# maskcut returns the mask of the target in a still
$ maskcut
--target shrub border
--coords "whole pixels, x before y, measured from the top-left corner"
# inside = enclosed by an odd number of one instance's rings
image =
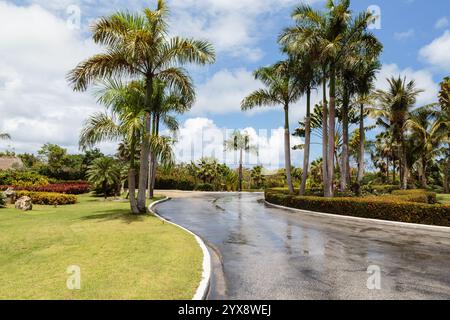
[[[265,204],[271,207],[287,210],[293,211],[299,213],[305,214],[311,216],[326,218],[332,217],[333,218],[340,219],[349,220],[367,223],[372,222],[387,226],[393,226],[407,228],[415,230],[424,230],[450,232],[450,227],[430,225],[423,224],[409,223],[396,221],[367,218],[358,217],[346,215],[339,215],[330,213],[326,213],[315,211],[304,210],[275,204],[268,202],[270,201],[265,200]]]
[[[165,222],[175,226],[194,236],[203,253],[203,259],[202,266],[203,270],[202,274],[202,278],[194,296],[191,300],[206,300],[210,288],[212,268],[211,269],[212,264],[211,257],[207,247],[203,240],[197,235],[191,231],[173,222],[169,221],[155,212],[153,209],[160,204],[171,200],[170,196],[166,198],[152,203],[148,208],[151,214],[155,215],[156,217]]]

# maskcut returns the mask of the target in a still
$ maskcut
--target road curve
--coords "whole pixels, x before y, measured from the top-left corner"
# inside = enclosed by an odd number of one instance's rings
[[[274,208],[265,205],[261,194],[170,193],[174,200],[158,205],[155,210],[165,218],[187,228],[202,237],[214,250],[221,262],[215,265],[210,299],[431,299],[450,299],[450,232],[444,231],[416,230],[379,224],[373,221],[367,222],[354,221],[337,217],[320,217],[305,215],[289,210]],[[380,270],[380,288],[368,289],[368,283],[377,286],[377,278],[368,273],[368,267]]]

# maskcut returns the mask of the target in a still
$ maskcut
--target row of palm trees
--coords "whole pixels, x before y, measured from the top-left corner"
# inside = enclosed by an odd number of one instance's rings
[[[129,172],[130,207],[134,214],[146,213],[146,190],[149,189],[149,196],[153,196],[157,160],[172,161],[171,138],[159,136],[162,124],[173,130],[178,126],[173,114],[185,112],[190,109],[195,99],[195,93],[192,79],[182,65],[189,64],[203,65],[213,63],[215,59],[214,49],[209,42],[177,37],[169,37],[167,23],[169,11],[165,0],[158,0],[155,10],[147,8],[141,13],[118,12],[110,16],[99,19],[92,28],[94,42],[105,47],[105,51],[82,62],[68,74],[68,80],[75,91],[84,91],[93,85],[98,86],[99,101],[108,107],[107,113],[93,115],[86,123],[80,138],[80,146],[86,148],[101,141],[120,140],[129,148],[130,159]],[[140,152],[139,161],[136,161],[135,153],[139,146]],[[137,186],[135,179],[137,173],[139,179]],[[136,187],[139,192],[135,198]]]
[[[242,110],[246,111],[255,107],[280,105],[284,107],[285,121],[285,159],[287,180],[289,191],[294,193],[291,171],[289,112],[290,106],[306,95],[306,114],[305,127],[304,166],[300,194],[304,196],[309,171],[311,135],[311,92],[320,86],[323,93],[322,110],[322,140],[324,193],[326,197],[333,197],[336,159],[335,135],[337,106],[338,98],[342,106],[343,145],[340,165],[341,175],[340,187],[343,191],[348,188],[349,167],[349,123],[348,114],[352,104],[358,104],[360,108],[361,141],[358,179],[361,180],[364,172],[364,122],[366,100],[372,88],[376,73],[380,66],[378,58],[382,50],[382,45],[368,30],[367,26],[375,18],[371,13],[363,12],[353,17],[349,0],[329,1],[325,11],[318,11],[307,5],[301,5],[295,9],[292,15],[295,25],[284,30],[279,39],[282,50],[288,57],[285,61],[279,62],[272,66],[259,69],[254,74],[256,79],[261,80],[266,88],[254,92],[242,101]]]

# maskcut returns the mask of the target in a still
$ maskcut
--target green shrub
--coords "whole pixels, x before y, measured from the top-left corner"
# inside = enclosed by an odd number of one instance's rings
[[[46,177],[39,174],[31,171],[19,170],[0,170],[0,185],[6,186],[25,187],[38,187],[47,185],[50,183]]]
[[[389,194],[396,190],[398,190],[401,188],[397,185],[365,185],[367,186],[363,186],[362,189],[363,192],[367,192],[373,194]]]
[[[409,202],[406,197],[402,196],[373,197],[346,198],[301,197],[299,196],[293,196],[271,190],[265,192],[266,202],[304,210],[334,214],[359,217],[402,222],[433,225],[450,226],[450,206],[442,205],[434,205],[422,203]]]
[[[215,190],[213,185],[212,184],[204,183],[206,184],[201,184],[197,185],[196,190],[197,191],[213,191]]]
[[[17,191],[17,198],[27,196],[32,199],[33,204],[44,205],[64,205],[75,204],[77,201],[77,197],[74,195],[56,193],[38,192],[22,191]]]
[[[397,196],[410,197],[410,201],[415,202],[421,202],[419,201],[415,201],[412,199],[419,199],[425,197],[425,203],[434,204],[438,203],[437,202],[437,195],[435,192],[431,192],[423,189],[415,189],[411,190],[397,190],[392,192],[392,196],[393,195]]]
[[[169,190],[177,190],[190,191],[195,190],[195,184],[193,181],[184,179],[169,178],[165,177],[159,178],[161,177],[157,177],[155,183],[156,189]]]

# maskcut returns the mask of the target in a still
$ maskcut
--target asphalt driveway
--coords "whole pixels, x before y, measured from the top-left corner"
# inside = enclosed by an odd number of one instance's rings
[[[191,230],[203,238],[212,249],[215,257],[213,282],[210,299],[427,299],[450,299],[450,231],[416,230],[367,222],[362,222],[339,218],[311,216],[288,210],[274,208],[264,205],[262,194],[211,194],[195,193],[189,194],[175,193],[173,200],[159,205],[156,210],[160,215]],[[377,267],[382,273],[377,277]]]

